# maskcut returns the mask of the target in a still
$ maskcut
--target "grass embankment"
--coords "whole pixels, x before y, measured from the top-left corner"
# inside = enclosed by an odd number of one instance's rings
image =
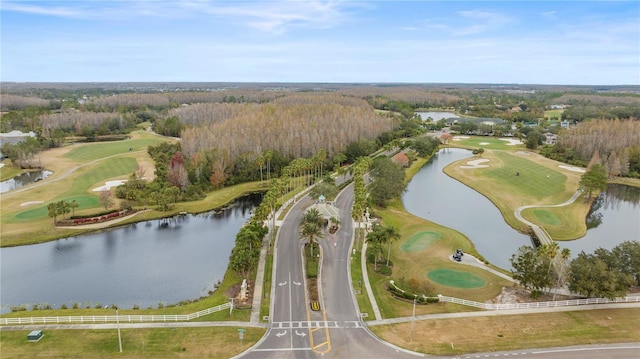
[[[208,327],[206,328],[174,328],[152,329],[121,329],[122,347],[124,352],[119,352],[118,336],[115,329],[103,330],[44,330],[45,335],[38,343],[29,343],[26,339],[29,330],[17,331],[2,331],[2,345],[0,355],[3,359],[48,357],[63,358],[173,358],[228,358],[245,351],[264,335],[266,329],[258,328],[245,328],[244,337],[241,345],[237,327]]]
[[[24,172],[24,171],[17,167],[10,165],[10,162],[11,161],[7,160],[3,162],[6,166],[0,167],[0,181],[4,181],[9,180],[19,175]]]
[[[516,219],[514,212],[518,207],[529,205],[552,205],[564,203],[577,191],[581,173],[561,168],[562,163],[548,159],[531,152],[492,151],[488,151],[479,158],[461,160],[451,164],[444,169],[445,173],[472,188],[490,199],[499,209],[508,224],[520,232],[526,232],[526,226]],[[523,216],[528,220],[544,227],[555,240],[574,239],[583,236],[586,231],[585,218],[590,206],[577,199],[572,205],[557,208],[541,207],[523,211]],[[479,164],[487,167],[479,168],[464,168],[467,162],[480,159],[489,160]]]
[[[414,324],[413,341],[410,341],[411,323],[370,327],[372,331],[382,339],[413,351],[435,355],[458,355],[469,353],[515,350],[529,348],[560,347],[576,345],[634,342],[640,341],[640,332],[630,328],[636,328],[640,318],[640,310],[635,309],[607,309],[537,314],[524,314],[515,316],[494,316],[416,321]]]

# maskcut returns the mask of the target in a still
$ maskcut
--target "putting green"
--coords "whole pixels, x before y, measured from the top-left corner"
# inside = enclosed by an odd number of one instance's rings
[[[446,269],[436,269],[427,273],[427,277],[437,283],[447,286],[461,288],[465,289],[478,288],[486,286],[486,281],[482,278],[474,274],[468,272]]]
[[[560,219],[552,212],[547,210],[541,209],[535,209],[537,210],[533,210],[533,215],[541,222],[546,225],[552,225],[556,226],[561,224],[562,223]]]
[[[425,249],[440,239],[441,235],[439,232],[423,231],[415,234],[406,240],[400,247],[402,251],[409,252],[417,252],[421,251]]]

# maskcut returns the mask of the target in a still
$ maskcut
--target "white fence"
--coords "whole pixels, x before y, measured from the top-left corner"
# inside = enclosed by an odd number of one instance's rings
[[[486,303],[482,303],[468,300],[438,295],[440,301],[470,306],[487,310],[498,310],[521,309],[546,308],[553,307],[560,307],[586,305],[596,304],[627,303],[640,302],[640,296],[630,296],[612,299],[600,298],[581,299],[557,301],[537,302],[500,304]]]
[[[115,322],[167,322],[188,321],[216,312],[231,308],[229,303],[223,304],[190,314],[174,315],[125,315],[85,316],[69,316],[47,317],[33,317],[11,318],[0,318],[0,325],[23,324],[45,324],[68,323],[80,323],[85,324]]]

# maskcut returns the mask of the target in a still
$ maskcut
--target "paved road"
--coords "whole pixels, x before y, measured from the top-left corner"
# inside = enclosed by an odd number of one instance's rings
[[[350,184],[338,198],[336,204],[340,211],[341,229],[333,236],[326,233],[324,238],[319,241],[322,249],[323,257],[320,281],[321,311],[312,311],[305,295],[304,286],[299,284],[304,280],[301,251],[304,247],[299,235],[299,223],[304,211],[313,202],[308,196],[298,202],[289,212],[283,222],[278,235],[274,260],[275,278],[271,296],[272,304],[270,328],[265,336],[254,348],[240,357],[247,358],[414,358],[421,354],[412,354],[405,350],[382,342],[376,338],[360,320],[352,290],[349,271],[351,249],[353,240],[353,224],[350,214],[350,208],[353,201],[353,188]]]

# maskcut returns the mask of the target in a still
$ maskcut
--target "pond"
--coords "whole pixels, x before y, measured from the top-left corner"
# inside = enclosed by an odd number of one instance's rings
[[[436,122],[442,119],[456,118],[460,118],[454,112],[434,111],[429,111],[427,112],[416,112],[416,114],[420,116],[422,120],[426,120],[431,117],[432,121]]]
[[[469,150],[449,148],[441,150],[412,178],[402,199],[406,210],[415,215],[457,230],[468,237],[482,256],[493,264],[505,269],[511,269],[510,258],[521,245],[532,245],[529,236],[521,234],[510,227],[504,220],[497,207],[485,197],[467,186],[443,173],[442,169],[452,162],[473,156]],[[581,251],[589,253],[599,247],[609,249],[626,240],[640,240],[640,189],[627,186],[613,186],[592,206],[592,212],[587,219],[590,227],[584,237],[573,241],[559,241],[560,248],[570,248],[573,258]]]
[[[195,299],[208,294],[223,277],[228,265],[228,260],[235,241],[235,236],[245,222],[250,218],[252,210],[259,204],[262,195],[256,194],[239,199],[225,210],[137,223],[112,230],[33,245],[0,249],[2,313],[9,311],[11,306],[35,304],[49,304],[56,308],[63,304],[70,308],[77,302],[81,307],[114,304],[121,308],[131,308],[137,304],[140,308],[155,307],[160,303],[173,304],[185,300]]]
[[[46,178],[54,172],[46,170],[39,170],[37,171],[32,171],[23,173],[11,179],[4,181],[0,181],[0,193],[3,193],[9,191],[31,184],[42,180]]]

